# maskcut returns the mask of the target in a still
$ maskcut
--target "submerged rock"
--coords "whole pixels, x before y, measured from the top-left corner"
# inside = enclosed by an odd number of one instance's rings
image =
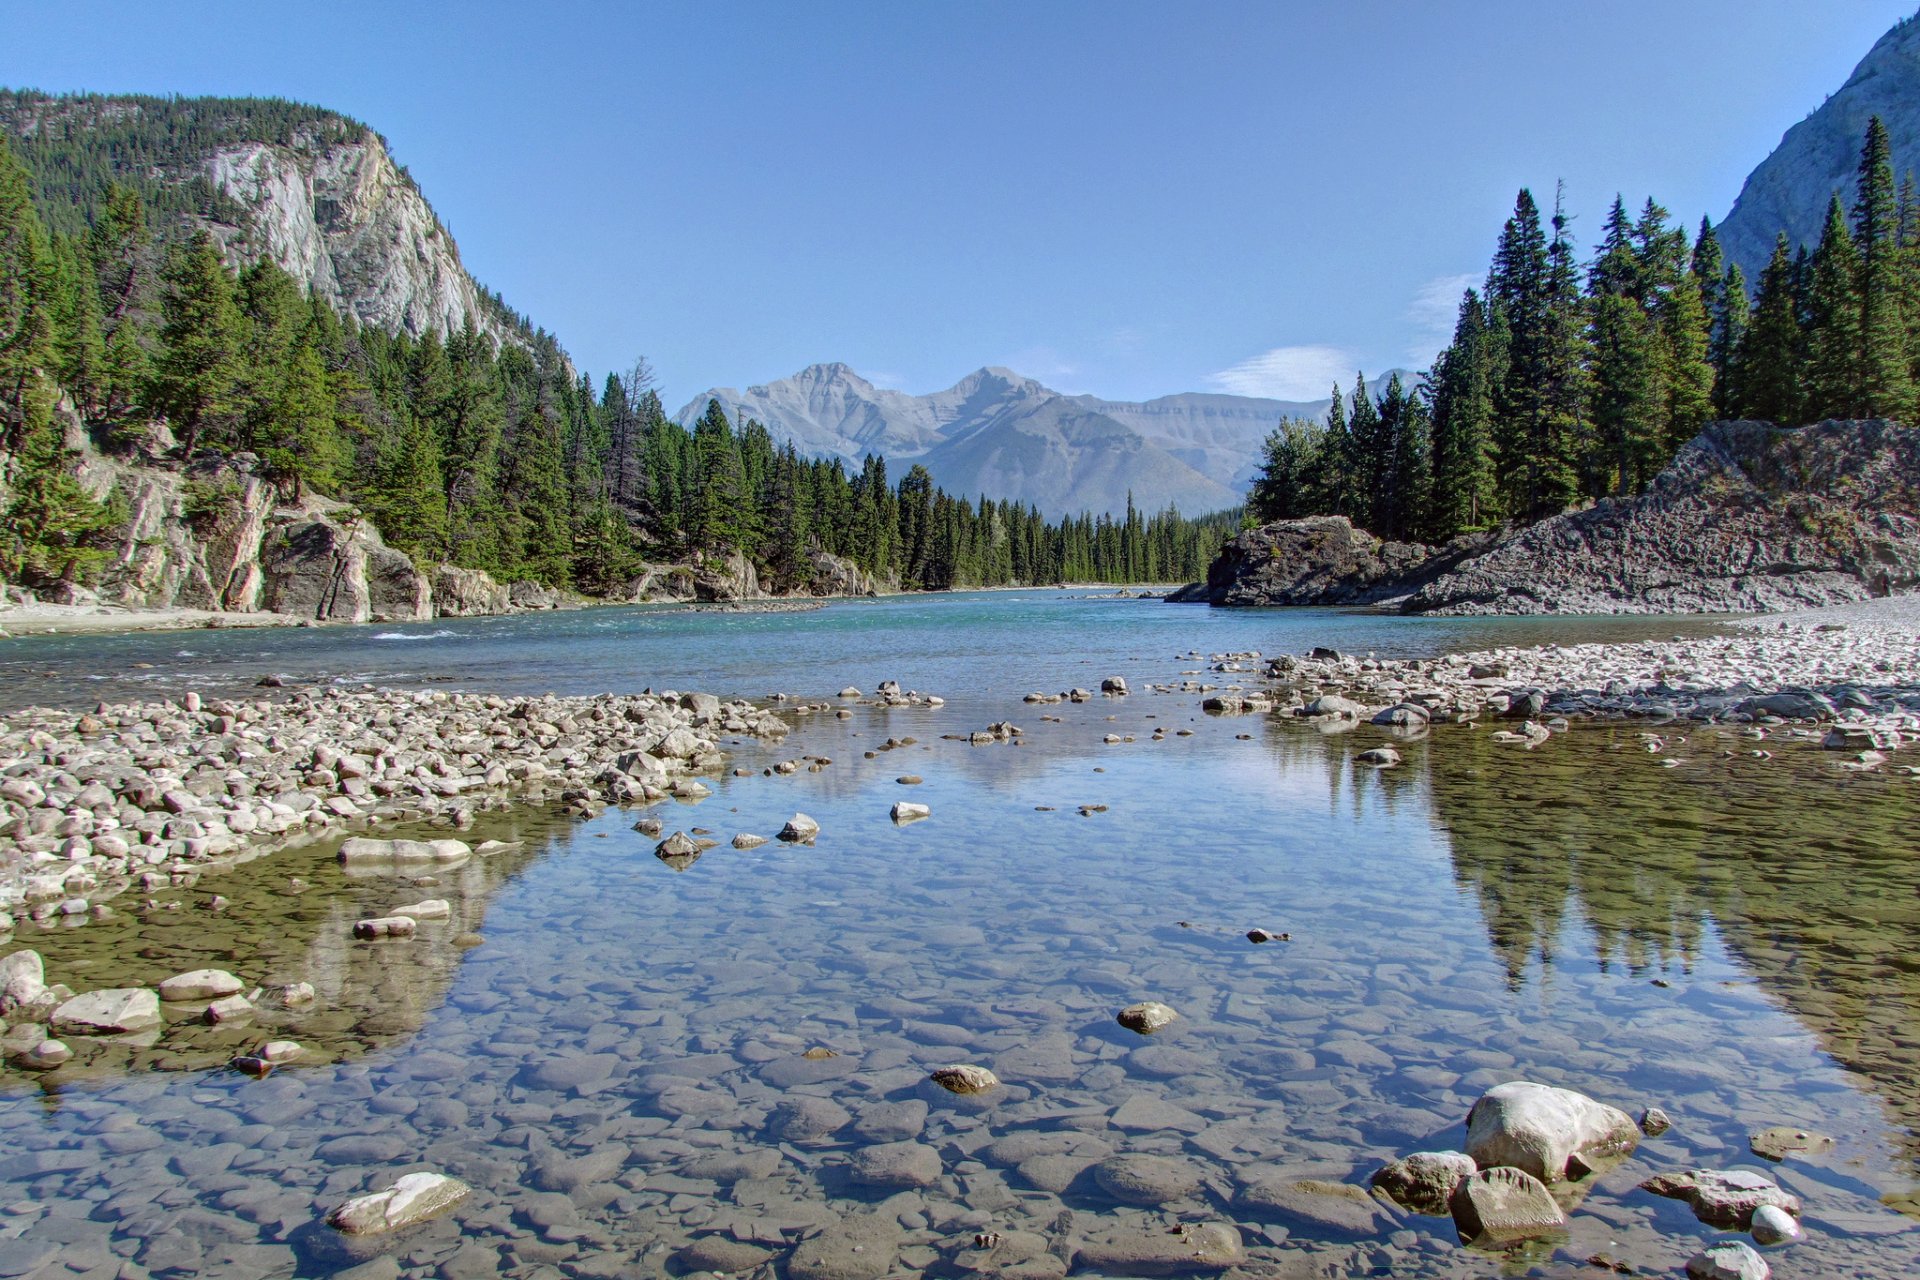
[[[1227,1270],[1247,1261],[1240,1233],[1231,1223],[1209,1222],[1198,1224],[1183,1223],[1170,1230],[1156,1226],[1120,1226],[1103,1235],[1082,1240],[1073,1253],[1076,1269],[1112,1276],[1163,1276]]]
[[[1524,1081],[1502,1084],[1484,1094],[1469,1111],[1465,1151],[1481,1169],[1512,1166],[1546,1183],[1585,1176],[1605,1162],[1631,1153],[1641,1136],[1638,1126],[1625,1113],[1570,1090]]]
[[[1402,1206],[1415,1212],[1432,1216],[1446,1216],[1451,1212],[1450,1201],[1455,1190],[1462,1181],[1477,1172],[1476,1161],[1462,1152],[1417,1152],[1391,1162],[1372,1175],[1371,1184]]]
[[[386,1190],[348,1200],[327,1216],[328,1224],[348,1235],[376,1234],[400,1229],[433,1218],[452,1209],[470,1194],[470,1188],[458,1180],[435,1172],[418,1172],[404,1175]]]
[[[894,1269],[896,1254],[904,1233],[893,1217],[863,1213],[844,1216],[798,1246],[788,1260],[786,1271],[790,1280],[877,1280]]]
[[[1774,1162],[1781,1162],[1789,1155],[1823,1151],[1833,1147],[1835,1141],[1832,1137],[1812,1131],[1783,1126],[1772,1126],[1755,1132],[1749,1136],[1749,1148],[1757,1155]]]
[[[1094,1178],[1105,1191],[1124,1203],[1148,1207],[1157,1207],[1192,1197],[1200,1189],[1201,1179],[1198,1170],[1184,1160],[1148,1154],[1129,1153],[1110,1157],[1093,1165]]]

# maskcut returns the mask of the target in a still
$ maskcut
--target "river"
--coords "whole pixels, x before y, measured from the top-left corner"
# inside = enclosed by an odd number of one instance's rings
[[[1077,1249],[1187,1222],[1229,1222],[1244,1241],[1246,1275],[1592,1275],[1596,1255],[1644,1273],[1674,1274],[1712,1233],[1682,1205],[1635,1189],[1651,1172],[1760,1168],[1803,1199],[1809,1239],[1771,1257],[1780,1276],[1909,1276],[1919,1270],[1920,882],[1913,783],[1841,770],[1814,746],[1753,758],[1728,729],[1666,730],[1663,768],[1632,725],[1582,727],[1530,752],[1451,726],[1400,744],[1404,765],[1377,772],[1352,760],[1385,735],[1201,713],[1198,692],[1149,692],[1151,684],[1242,681],[1207,655],[1331,647],[1403,657],[1498,644],[1664,637],[1712,625],[1671,620],[1415,620],[1329,611],[1231,612],[1054,591],[907,598],[766,615],[630,609],[395,626],[45,638],[9,642],[0,673],[11,706],[248,689],[260,677],[571,694],[658,687],[815,698],[893,677],[947,705],[805,716],[783,744],[741,743],[710,799],[654,807],[666,830],[704,828],[722,843],[691,862],[663,863],[627,811],[582,821],[520,808],[476,829],[520,847],[426,878],[346,876],[325,846],[279,853],[115,907],[109,918],[15,934],[73,988],[141,984],[207,965],[256,983],[314,982],[316,1006],[238,1029],[186,1017],[47,1076],[0,1072],[0,1276],[145,1275],[611,1276],[783,1266],[795,1239],[856,1214],[877,1214],[889,1273],[1057,1275]],[[1295,1180],[1356,1186],[1397,1154],[1459,1147],[1474,1098],[1511,1078],[1565,1085],[1629,1111],[1661,1106],[1675,1126],[1584,1192],[1564,1243],[1501,1262],[1460,1247],[1450,1222],[1339,1193],[1263,1194]],[[449,1217],[354,1250],[316,1222],[335,1203],[419,1167],[459,1176],[475,1194]],[[406,943],[353,943],[351,921],[430,894],[454,909]],[[1751,1131],[1780,1124],[1833,1136],[1832,1147],[1773,1166],[1747,1151]],[[306,1044],[309,1057],[260,1081],[222,1069],[226,1058],[271,1036]],[[1116,1154],[1154,1155],[1162,1190],[1117,1198],[1099,1163]],[[954,1060],[990,1066],[1005,1086],[970,1100],[934,1088],[927,1071]],[[821,823],[815,846],[727,847],[736,831],[770,835],[796,810]],[[1115,1010],[1152,998],[1181,1016],[1152,1038],[1119,1027]],[[1076,704],[1020,701],[1113,675],[1135,692]],[[1009,719],[1019,742],[976,746],[952,737]],[[896,826],[887,807],[910,797],[933,816]],[[974,1249],[984,1232],[1033,1257]],[[796,1107],[830,1127],[808,1137]]]

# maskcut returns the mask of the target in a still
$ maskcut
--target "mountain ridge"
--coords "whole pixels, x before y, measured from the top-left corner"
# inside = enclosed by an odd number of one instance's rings
[[[715,400],[732,420],[757,419],[776,437],[815,457],[836,457],[854,466],[869,452],[898,465],[923,464],[941,486],[955,493],[992,493],[1036,506],[1051,518],[1086,511],[1121,512],[1130,498],[1138,509],[1156,511],[1172,505],[1189,514],[1228,509],[1243,501],[1266,435],[1286,416],[1324,419],[1332,400],[1294,401],[1194,392],[1133,402],[1062,393],[1004,366],[987,365],[968,373],[948,388],[919,395],[877,386],[844,362],[827,360],[785,378],[744,388],[714,387],[690,399],[674,419],[690,427]]]

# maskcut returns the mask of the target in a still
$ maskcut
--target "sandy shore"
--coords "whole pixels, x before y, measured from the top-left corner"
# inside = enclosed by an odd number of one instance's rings
[[[36,603],[0,609],[0,637],[71,634],[297,626],[303,621],[291,615],[275,613],[245,613],[179,608],[136,609],[109,605],[68,605]]]

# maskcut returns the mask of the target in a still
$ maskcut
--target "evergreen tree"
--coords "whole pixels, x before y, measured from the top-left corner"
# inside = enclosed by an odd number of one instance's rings
[[[234,300],[234,287],[209,236],[202,231],[170,253],[163,275],[161,350],[154,366],[152,405],[166,416],[180,438],[182,456],[192,457],[204,434],[223,447],[233,442],[233,424],[240,409],[241,319]]]
[[[1433,453],[1433,536],[1443,539],[1479,527],[1495,518],[1494,393],[1501,377],[1495,363],[1499,354],[1487,312],[1476,290],[1468,289],[1462,301],[1451,344],[1437,359],[1431,378]]]
[[[1735,353],[1737,400],[1734,410],[1738,415],[1782,425],[1800,424],[1806,396],[1802,384],[1804,364],[1803,335],[1799,316],[1798,273],[1785,232],[1778,235],[1770,261],[1762,273],[1752,318]]]
[[[1813,255],[1807,294],[1807,339],[1806,394],[1803,411],[1806,421],[1861,416],[1866,380],[1862,360],[1860,257],[1837,194],[1831,200],[1821,242]]]
[[[1709,358],[1715,370],[1713,406],[1716,416],[1724,418],[1734,415],[1743,396],[1736,383],[1739,376],[1738,353],[1751,320],[1751,304],[1744,274],[1737,263],[1730,263],[1726,268],[1722,293],[1723,313],[1714,326],[1709,351]]]
[[[1852,404],[1860,415],[1910,419],[1916,403],[1903,302],[1900,214],[1894,186],[1889,135],[1879,115],[1871,118],[1858,168],[1857,197],[1852,212],[1853,234],[1858,253],[1857,282],[1859,306],[1858,392]]]

